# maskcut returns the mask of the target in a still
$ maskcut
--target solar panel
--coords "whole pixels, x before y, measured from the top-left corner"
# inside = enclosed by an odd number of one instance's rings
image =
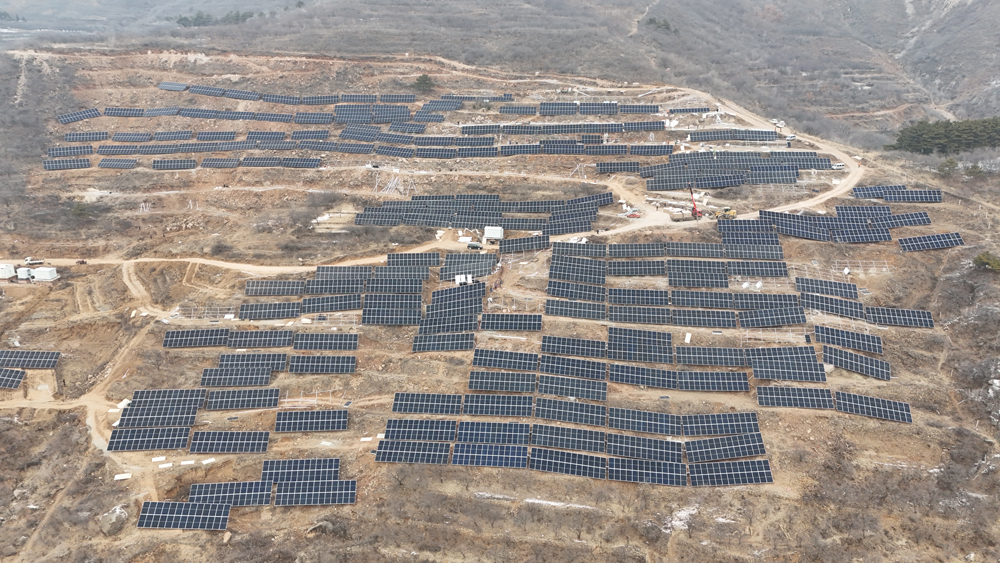
[[[501,240],[499,246],[499,253],[503,254],[506,253],[523,252],[546,249],[550,246],[549,237],[545,235]]]
[[[269,388],[265,389],[244,389],[211,391],[208,395],[206,410],[240,410],[266,408],[276,408],[279,400],[280,390],[276,388]]]
[[[271,376],[271,368],[204,368],[200,386],[205,387],[228,387],[261,386],[269,385]]]
[[[832,365],[867,376],[886,381],[890,380],[891,368],[889,362],[872,358],[852,352],[823,345],[823,361]]]
[[[418,335],[463,332],[468,332],[477,330],[479,325],[477,314],[462,315],[450,317],[440,317],[419,319],[419,310],[415,310],[419,327]]]
[[[747,366],[743,350],[738,348],[695,347],[677,346],[675,349],[677,356],[677,363],[683,365],[702,365],[717,366],[740,367]]]
[[[94,109],[90,109],[64,114],[57,116],[57,120],[62,124],[67,124],[93,118],[100,117],[101,115],[99,111],[95,107]]]
[[[545,335],[542,339],[541,352],[548,354],[556,354],[587,357],[602,358],[606,357],[606,343],[603,341],[551,336]]]
[[[340,95],[321,95],[319,96],[305,96],[301,98],[301,105],[334,105],[340,102]]]
[[[553,448],[586,451],[600,453],[604,453],[605,447],[606,434],[602,431],[588,430],[540,424],[534,424],[531,433],[531,445]]]
[[[744,434],[760,432],[757,414],[756,412],[742,412],[740,413],[731,413],[684,415],[682,417],[683,432],[685,436],[691,437],[696,436],[715,436]]]
[[[285,482],[331,480],[337,480],[339,476],[340,458],[306,458],[304,459],[278,459],[264,460],[260,480],[274,483]]]
[[[795,277],[796,290],[805,293],[828,295],[845,298],[854,299],[859,298],[856,284],[824,280]]]
[[[626,459],[611,457],[607,459],[607,476],[608,480],[627,482],[675,486],[687,486],[687,481],[686,465],[679,463],[658,461],[643,459]]]
[[[552,395],[599,401],[607,401],[607,383],[603,381],[597,381],[546,375],[540,375],[537,392],[541,394]]]
[[[538,354],[530,353],[495,350],[477,348],[474,352],[472,366],[507,370],[530,371],[535,371],[538,365],[539,358]]]
[[[955,232],[941,234],[904,238],[899,239],[900,248],[905,252],[920,251],[947,248],[961,246],[965,244],[960,233]]]
[[[90,168],[91,164],[89,159],[64,159],[60,160],[43,160],[43,170],[60,170],[83,169]]]
[[[707,243],[666,242],[663,246],[665,256],[680,257],[719,258],[724,258],[724,245],[721,244]]]
[[[607,276],[662,276],[664,273],[664,261],[660,260],[630,260],[626,261],[607,261]]]
[[[197,167],[197,161],[193,159],[174,159],[170,160],[152,160],[152,168],[155,170],[180,170],[193,169]]]
[[[0,389],[17,389],[20,385],[26,375],[26,371],[6,368],[0,368]]]
[[[144,501],[140,510],[137,524],[137,528],[165,529],[226,530],[232,504],[212,504],[189,502],[166,502]]]
[[[299,124],[328,124],[333,123],[334,118],[334,114],[319,112],[321,113],[298,112],[294,115],[293,122]]]
[[[279,167],[281,164],[281,157],[246,157],[241,160],[241,166],[246,167]]]
[[[606,426],[606,406],[589,404],[572,401],[566,401],[543,398],[537,398],[535,405],[535,417],[537,418],[598,426]]]
[[[399,279],[385,278],[372,278],[367,283],[367,293],[373,293],[396,294],[420,294],[423,290],[423,280],[412,278]]]
[[[480,323],[480,330],[503,331],[540,331],[542,328],[542,315],[532,314],[512,314],[493,313],[489,314],[484,314]]]
[[[179,92],[187,89],[188,85],[184,83],[170,82],[165,81],[158,84],[157,88],[162,90],[171,91],[175,91]]]
[[[414,339],[412,349],[414,353],[433,351],[447,351],[470,350],[475,349],[474,333],[468,333],[443,334],[425,335],[417,335]]]
[[[275,432],[325,432],[346,430],[348,422],[348,410],[314,410],[312,411],[278,411],[276,418]]]
[[[375,462],[388,463],[448,464],[451,445],[447,443],[400,441],[381,440],[377,446]]]
[[[423,253],[391,253],[387,255],[387,262],[388,266],[426,266],[435,267],[440,266],[440,254],[436,252],[427,252]]]
[[[265,353],[263,354],[224,354],[220,356],[218,368],[268,368],[274,371],[285,371],[288,354]]]
[[[174,107],[170,108],[150,108],[146,109],[144,113],[144,117],[150,118],[154,117],[169,116],[174,116],[178,115],[179,111],[179,107]]]
[[[196,329],[194,330],[188,330],[166,331],[164,335],[163,346],[165,348],[213,347],[216,346],[225,346],[228,340],[229,329]]]
[[[235,506],[248,506],[269,505],[271,501],[272,482],[252,481],[250,482],[195,483],[191,485],[188,499],[188,503],[201,503],[224,504]]]
[[[749,311],[739,311],[739,323],[741,328],[757,328],[806,324],[807,321],[805,316],[803,307],[786,307],[784,308],[747,310]]]
[[[384,439],[389,440],[396,440],[442,442],[451,442],[455,440],[457,421],[453,420],[429,420],[407,419],[388,419]]]
[[[458,426],[456,441],[462,443],[526,445],[529,441],[529,424],[507,422],[503,423],[493,422],[473,422],[461,421]]]
[[[262,453],[267,451],[269,436],[270,432],[252,431],[210,431],[206,432],[193,432],[190,447],[190,453]]]
[[[682,307],[714,308],[725,309],[734,309],[734,294],[727,292],[715,292],[680,290],[674,290],[670,292],[671,294],[671,301],[675,306]]]
[[[522,395],[500,395],[478,394],[466,394],[464,401],[463,414],[468,415],[503,416],[514,417],[531,417],[533,397]]]
[[[891,215],[883,215],[872,219],[872,227],[884,229],[896,228],[906,226],[913,226],[930,225],[931,221],[927,212],[910,213]]]
[[[718,288],[729,288],[729,278],[727,274],[723,273],[702,273],[686,272],[668,271],[668,285],[674,287],[695,287]]]
[[[901,402],[856,394],[837,391],[835,392],[836,410],[842,412],[886,420],[907,423],[913,423],[909,404]]]
[[[788,272],[786,262],[732,261],[728,261],[727,266],[729,275],[734,276],[767,277],[788,277]]]
[[[296,373],[325,374],[344,374],[355,373],[356,369],[356,356],[296,356],[294,355],[289,358],[289,373]]]
[[[322,279],[306,280],[305,291],[305,295],[338,294],[357,294],[365,292],[365,281],[362,277],[357,279]]]
[[[640,344],[633,342],[611,341],[608,344],[607,355],[608,359],[636,362],[653,363],[664,363],[671,364],[674,362],[672,346],[670,344],[664,345],[650,345]]]
[[[907,190],[895,192],[885,192],[882,196],[886,202],[934,203],[939,203],[943,201],[941,190]]]
[[[681,416],[677,415],[647,411],[619,408],[609,408],[608,413],[608,428],[656,434],[675,436],[683,436]]]
[[[52,157],[63,157],[93,154],[93,148],[90,144],[84,146],[54,147],[47,149],[47,156]]]
[[[729,311],[716,311],[696,310],[674,309],[671,314],[672,321],[674,325],[681,326],[715,328],[737,328],[737,317],[735,312]]]
[[[610,364],[609,369],[609,381],[616,383],[620,383],[664,389],[677,389],[677,381],[675,372],[665,370],[635,366],[616,364]]]
[[[526,468],[528,463],[528,448],[524,446],[512,445],[504,445],[457,443],[455,447],[452,463],[454,465],[514,468]]]
[[[57,363],[61,355],[61,352],[39,351],[13,350],[0,350],[0,368],[43,369],[55,369]]]
[[[815,327],[815,335],[817,343],[829,344],[857,350],[879,354],[883,353],[882,337],[818,325]]]
[[[744,460],[746,461],[721,462],[694,464],[688,464],[691,480],[691,486],[725,486],[773,483],[773,477],[768,460]]]
[[[529,459],[529,468],[533,470],[566,474],[601,479],[606,479],[606,458],[598,456],[533,447],[532,446]]]
[[[373,277],[378,278],[407,279],[414,278],[424,280],[429,279],[430,275],[428,266],[408,266],[396,265],[394,266],[379,266],[375,267]]]
[[[612,456],[644,459],[662,462],[680,463],[682,459],[682,444],[679,442],[609,433],[607,437],[607,453]]]
[[[362,309],[362,302],[360,293],[353,295],[342,295],[308,298],[302,300],[302,314],[306,314],[332,312],[354,310]]]
[[[73,132],[64,134],[64,142],[82,142],[105,141],[109,137],[108,132]],[[80,153],[83,154],[90,154],[89,152],[87,153]]]
[[[297,96],[276,95],[268,94],[262,94],[262,101],[270,103],[278,103],[288,105],[299,105],[301,102],[301,98]]]
[[[278,303],[245,303],[241,304],[239,309],[238,318],[242,320],[268,320],[294,318],[300,316],[301,306],[301,302],[280,302]]]
[[[607,366],[606,362],[597,362],[597,361],[546,355],[538,355],[539,363],[538,371],[544,373],[569,376],[597,380],[602,380],[606,379]]]
[[[400,413],[429,414],[451,414],[456,415],[461,414],[462,395],[449,395],[429,393],[395,393],[391,412]]]
[[[187,446],[191,428],[128,428],[126,429],[113,429],[109,440],[107,450],[109,452],[141,451],[183,449]]]
[[[230,331],[227,343],[227,346],[231,348],[251,348],[274,347],[287,347],[292,345],[293,331],[289,330],[253,330],[251,331]]]
[[[288,114],[259,112],[254,115],[253,119],[257,121],[268,122],[272,122],[291,123],[293,120],[293,114]],[[318,121],[324,123],[330,123],[324,120],[325,121]]]
[[[679,371],[674,373],[677,379],[677,389],[683,391],[731,392],[744,392],[749,391],[748,373],[744,372],[713,372],[691,371]]]
[[[612,322],[619,323],[642,324],[652,324],[665,325],[671,323],[671,310],[666,308],[638,306],[609,306],[608,309],[607,319]]]
[[[574,300],[579,300],[599,302],[603,302],[607,300],[607,290],[602,286],[598,286],[568,282],[556,280],[549,280],[547,286],[546,293],[551,296]]]
[[[306,506],[355,504],[356,498],[357,480],[330,480],[328,481],[304,481],[278,482],[275,497],[275,506]]]
[[[545,315],[598,320],[602,320],[606,318],[606,306],[602,303],[594,303],[563,300],[547,299],[545,303]]]
[[[97,154],[102,155],[132,155],[138,153],[139,147],[135,145],[115,146],[117,145],[103,145],[98,147]]]
[[[834,409],[833,395],[830,390],[825,388],[811,388],[764,386],[757,386],[758,405],[768,407],[783,407],[817,409]]]
[[[318,266],[316,272],[316,280],[322,279],[326,280],[337,279],[366,279],[372,276],[372,266]]]
[[[123,159],[103,158],[99,163],[98,168],[105,169],[134,169],[138,161],[134,159]]]
[[[481,371],[472,371],[469,380],[469,390],[516,392],[533,393],[535,389],[536,374],[532,373],[516,373]]]
[[[565,281],[603,285],[605,285],[606,265],[604,261],[560,255],[553,255],[551,259],[549,278]]]
[[[197,411],[204,401],[200,399],[196,401],[189,400],[134,401],[130,406],[122,409],[120,418],[117,423],[117,427],[122,428],[154,427],[191,427],[195,422]]]
[[[642,345],[664,346],[669,347],[672,341],[672,336],[670,333],[614,327],[608,326],[608,338],[609,344],[614,342]]]
[[[809,293],[803,293],[799,295],[802,307],[825,312],[845,317],[859,319],[865,318],[865,308],[863,304],[859,302],[821,295],[817,295]]]

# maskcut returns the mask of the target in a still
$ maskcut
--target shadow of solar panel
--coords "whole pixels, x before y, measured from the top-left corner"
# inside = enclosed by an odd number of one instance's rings
[[[193,432],[190,447],[190,453],[262,453],[267,451],[269,436],[270,432],[252,431],[237,432],[231,431],[211,431],[207,432]]]
[[[610,364],[609,369],[609,381],[616,383],[620,383],[650,387],[668,389],[677,389],[677,381],[675,372],[665,370],[617,364]]]
[[[62,124],[67,124],[101,116],[100,112],[95,108],[70,113],[57,116],[57,120]]]
[[[61,160],[43,160],[43,170],[60,170],[83,169],[90,168],[91,164],[89,159],[65,159]]]
[[[331,481],[304,481],[278,482],[276,487],[275,506],[307,506],[356,504],[357,480],[333,480]]]
[[[197,483],[191,485],[188,499],[189,503],[226,504],[233,506],[252,506],[267,505],[271,504],[272,482],[257,481],[249,482]]]
[[[520,417],[531,417],[533,398],[529,396],[514,395],[466,394],[463,410],[464,415],[474,415]]]
[[[670,364],[674,363],[673,352],[671,345],[663,346],[655,346],[623,343],[619,342],[609,342],[607,352],[608,359],[634,362],[651,363],[663,363]]]
[[[529,425],[521,423],[475,422],[461,421],[458,425],[456,441],[460,443],[527,445],[529,441]]]
[[[418,335],[426,335],[447,333],[468,332],[477,330],[479,327],[478,316],[473,314],[449,317],[436,317],[419,319],[419,310],[415,310],[417,321],[415,324],[419,325]]]
[[[863,304],[859,302],[808,293],[800,293],[800,302],[802,307],[850,318],[861,319],[865,318],[865,308]]]
[[[239,309],[238,318],[242,320],[265,320],[294,318],[300,316],[301,302],[282,302],[280,303],[247,303],[241,304]]]
[[[609,306],[607,318],[610,322],[636,324],[650,324],[667,325],[671,324],[671,310],[666,308],[637,306]]]
[[[825,280],[795,277],[796,290],[804,293],[828,295],[845,298],[854,299],[859,299],[857,287],[855,284]]]
[[[599,453],[605,453],[605,432],[539,424],[534,424],[531,433],[531,445],[553,448],[585,451]]]
[[[423,290],[423,280],[416,278],[392,279],[394,278],[370,278],[367,283],[367,293],[394,294],[420,294]]]
[[[682,415],[682,421],[684,436],[713,436],[754,433],[760,431],[758,420],[756,411],[737,413],[704,414],[698,415]]]
[[[318,481],[333,481],[339,479],[340,458],[306,458],[304,459],[280,459],[264,460],[262,472],[260,480],[274,483],[287,482]],[[340,412],[338,411],[303,411],[307,412]]]
[[[749,310],[739,312],[739,323],[741,328],[754,328],[795,325],[800,324],[806,324],[807,321],[805,316],[803,307],[785,307],[787,308]]]
[[[178,115],[179,111],[179,107],[173,107],[169,108],[147,108],[144,112],[144,117],[150,118],[154,117],[173,116]]]
[[[520,314],[490,313],[483,315],[480,324],[480,330],[503,331],[540,331],[542,328],[542,315],[530,314]]]
[[[629,145],[629,154],[641,156],[665,156],[671,154],[673,149],[673,145]]]
[[[675,287],[696,287],[719,288],[729,288],[729,279],[726,273],[701,273],[668,271],[668,285]]]
[[[392,122],[389,127],[389,131],[399,132],[403,133],[422,134],[425,130],[427,124],[423,124],[400,122]]]
[[[375,462],[382,463],[444,464],[448,464],[451,444],[446,443],[381,440],[378,445],[375,456]]]
[[[819,363],[813,357],[807,360],[801,359],[783,359],[755,358],[749,360],[755,379],[766,380],[800,381],[807,382],[826,382],[826,377],[823,365]]]
[[[204,368],[200,386],[205,387],[229,387],[262,386],[269,385],[271,376],[271,368]]]
[[[475,348],[475,333],[468,333],[443,334],[425,335],[417,335],[414,339],[412,349],[414,353],[433,351],[450,351],[471,350]]]
[[[18,388],[26,375],[26,371],[6,368],[0,368],[0,389],[9,389],[13,390]]]
[[[879,354],[883,353],[882,337],[818,325],[815,327],[815,337],[817,343],[830,344],[837,346],[868,352]]]
[[[469,382],[469,390],[515,392],[533,393],[535,389],[536,373],[511,373],[503,372],[471,371]]]
[[[180,92],[185,90],[189,87],[186,83],[168,82],[162,82],[158,84],[157,88],[163,90]]]
[[[859,354],[823,345],[823,362],[870,377],[886,381],[890,380],[891,374],[891,365],[887,361],[875,359]]]
[[[38,351],[14,350],[0,350],[0,368],[43,369],[55,369],[62,352]]]
[[[689,371],[679,371],[673,373],[677,379],[677,389],[683,391],[731,392],[745,392],[750,391],[747,372],[711,372]]]
[[[191,428],[129,428],[127,429],[113,429],[109,440],[107,450],[109,452],[142,451],[183,449],[187,447]]]
[[[245,389],[209,391],[206,407],[207,410],[235,410],[269,408],[276,408],[279,400],[280,390],[276,388],[269,388],[265,389]]]
[[[682,422],[680,416],[670,414],[619,408],[610,408],[608,412],[608,424],[609,428],[665,435],[682,436]]]
[[[291,136],[291,140],[326,140],[329,136],[329,130],[298,130],[296,131],[292,131]],[[305,148],[300,145],[300,148]]]
[[[754,484],[764,484],[773,483],[773,477],[768,460],[745,460],[747,461],[721,462],[694,464],[688,464],[691,480],[691,486],[695,487],[702,486],[732,486]]]
[[[674,309],[671,314],[672,323],[678,326],[701,327],[724,328],[737,328],[737,317],[735,312],[731,311],[716,311],[696,310]]]
[[[537,418],[597,426],[606,426],[606,407],[602,405],[596,405],[583,403],[542,398],[538,398],[535,407],[535,417]]]
[[[194,330],[188,330],[166,331],[164,335],[163,346],[165,348],[212,347],[217,346],[225,346],[228,340],[229,329],[196,329]]]
[[[289,330],[253,330],[251,331],[230,331],[227,343],[227,347],[234,348],[288,347],[292,345],[293,331]]]
[[[524,446],[463,443],[457,443],[455,447],[454,454],[452,458],[452,465],[516,468],[526,468],[528,463],[528,448]]]
[[[833,395],[830,390],[825,388],[811,388],[764,386],[757,386],[758,405],[768,407],[782,407],[816,409],[834,409]]]
[[[294,335],[293,350],[331,350],[346,351],[357,350],[358,346],[358,334],[354,333],[342,334],[310,333],[303,333],[299,332]]]
[[[265,353],[263,354],[224,354],[220,356],[219,365],[220,368],[268,368],[273,371],[286,371],[286,366],[288,354]]]
[[[913,423],[909,404],[901,402],[856,394],[835,391],[836,410],[842,412],[886,420],[907,423]]]
[[[533,470],[565,474],[600,479],[606,479],[606,458],[604,457],[532,447],[529,459],[529,468]]]
[[[537,393],[542,394],[599,401],[607,401],[607,383],[603,381],[586,380],[567,377],[560,377],[540,374]]]
[[[550,246],[549,237],[545,235],[501,240],[499,246],[499,252],[502,254],[506,253],[523,252],[546,249]]]
[[[449,420],[388,419],[384,439],[389,440],[423,441],[434,442],[451,442],[455,440],[457,421]]]
[[[231,504],[212,504],[185,502],[167,502],[145,501],[142,505],[137,524],[137,528],[165,529],[225,530],[227,526]]]
[[[544,373],[577,377],[596,380],[606,380],[607,363],[580,359],[546,355],[540,355],[538,371]]]
[[[606,357],[606,343],[603,341],[561,337],[556,337],[545,335],[542,340],[541,352],[549,354],[556,354],[587,357],[602,358]]]
[[[948,233],[906,238],[899,239],[900,248],[905,252],[920,251],[947,248],[961,246],[965,244],[960,233],[955,232],[953,233]]]
[[[107,169],[134,169],[138,161],[134,159],[121,159],[103,158],[99,163],[98,168]]]
[[[699,463],[759,456],[766,455],[766,451],[761,433],[754,433],[689,441],[684,444],[685,452],[689,463]]]
[[[547,287],[546,293],[551,296],[574,300],[580,300],[598,302],[603,302],[607,299],[606,295],[607,291],[604,287],[556,280],[549,280]]]
[[[427,393],[395,393],[391,412],[401,413],[424,414],[461,414],[462,395],[458,394],[450,395]]]
[[[698,366],[714,366],[743,367],[747,365],[742,348],[715,348],[700,346],[677,346],[673,349],[677,352],[677,363],[681,365]]]

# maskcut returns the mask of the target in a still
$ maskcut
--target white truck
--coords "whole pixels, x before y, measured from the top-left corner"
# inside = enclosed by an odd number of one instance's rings
[[[37,259],[30,257],[26,257],[24,260],[24,264],[28,266],[39,265],[44,264],[44,260],[42,259]]]

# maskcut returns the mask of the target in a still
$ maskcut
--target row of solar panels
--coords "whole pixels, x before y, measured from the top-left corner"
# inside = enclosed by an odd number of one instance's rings
[[[652,121],[650,122],[599,123],[555,124],[500,124],[478,125],[461,125],[461,135],[561,135],[586,133],[592,134],[661,131],[666,129],[665,121]]]
[[[256,157],[246,157],[241,159],[237,158],[203,158],[200,164],[200,168],[213,169],[223,169],[244,167],[319,168],[322,159],[302,158]],[[168,159],[158,160],[154,159],[151,163],[151,170],[191,170],[199,167],[198,161],[194,159]],[[87,169],[91,167],[90,159],[63,159],[59,160],[43,160],[43,169],[52,171],[80,169]],[[97,168],[108,169],[134,169],[138,164],[138,159],[108,158],[102,158]]]
[[[276,113],[220,110],[200,108],[107,108],[109,110],[121,110],[106,114],[121,117],[171,117],[176,116],[199,119],[217,119],[235,121],[252,121],[305,124],[360,123],[389,123],[414,121],[419,122],[443,122],[444,115],[427,110],[416,111],[411,115],[408,109],[391,106],[374,106],[364,111],[354,111],[343,106],[336,106],[336,112],[316,112]],[[90,109],[57,116],[60,123],[67,124],[102,116],[98,109]]]
[[[549,279],[546,291],[550,296],[583,301],[605,302],[618,305],[638,305],[690,307],[717,309],[754,309],[778,306],[794,306],[799,304],[799,296],[794,294],[779,294],[748,292],[742,293],[707,291],[640,289],[622,288],[613,288]],[[826,295],[854,299],[858,299],[857,286],[853,284],[805,278],[796,278],[796,289],[803,294],[818,295]],[[802,299],[811,303],[811,298]]]
[[[274,347],[292,347],[297,350],[358,350],[358,335],[349,333],[330,334],[326,333],[306,333],[289,330],[260,330],[240,331],[222,328],[224,329],[201,329],[165,331],[163,342],[163,348],[216,347],[243,348]]]
[[[775,236],[773,243],[769,244],[762,244],[756,241],[750,244],[670,242],[662,243],[664,257],[715,258],[773,260],[784,260],[783,251]],[[579,257],[600,258],[609,256],[609,245],[604,244],[584,243],[555,242],[552,246],[554,255]],[[725,222],[719,221],[720,226]]]
[[[696,131],[689,134],[688,140],[692,142],[723,141],[727,140],[744,141],[761,141],[766,142],[778,140],[778,135],[776,131],[764,130],[726,129],[724,130],[716,130]]]
[[[909,190],[903,185],[887,185],[882,186],[855,187],[852,191],[854,197],[867,199],[878,198],[888,202],[917,203],[939,203],[943,201],[942,191],[933,189],[923,190]]]
[[[660,112],[659,105],[649,104],[627,104],[614,101],[596,102],[543,102],[538,105],[524,105],[502,106],[498,110],[500,114],[531,115],[549,116],[554,115],[602,115],[629,114],[655,114]]]

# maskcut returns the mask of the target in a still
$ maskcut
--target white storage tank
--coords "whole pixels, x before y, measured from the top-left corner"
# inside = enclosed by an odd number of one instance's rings
[[[504,232],[502,227],[496,226],[485,226],[484,231],[484,238],[486,241],[503,240],[504,236]]]
[[[31,276],[31,269],[27,268],[19,268],[16,270],[17,280],[30,280]]]
[[[52,281],[58,278],[58,275],[56,269],[51,267],[43,267],[31,270],[31,274],[34,279],[40,281]]]
[[[13,264],[0,264],[0,279],[8,279],[12,278],[16,276],[16,270]]]

